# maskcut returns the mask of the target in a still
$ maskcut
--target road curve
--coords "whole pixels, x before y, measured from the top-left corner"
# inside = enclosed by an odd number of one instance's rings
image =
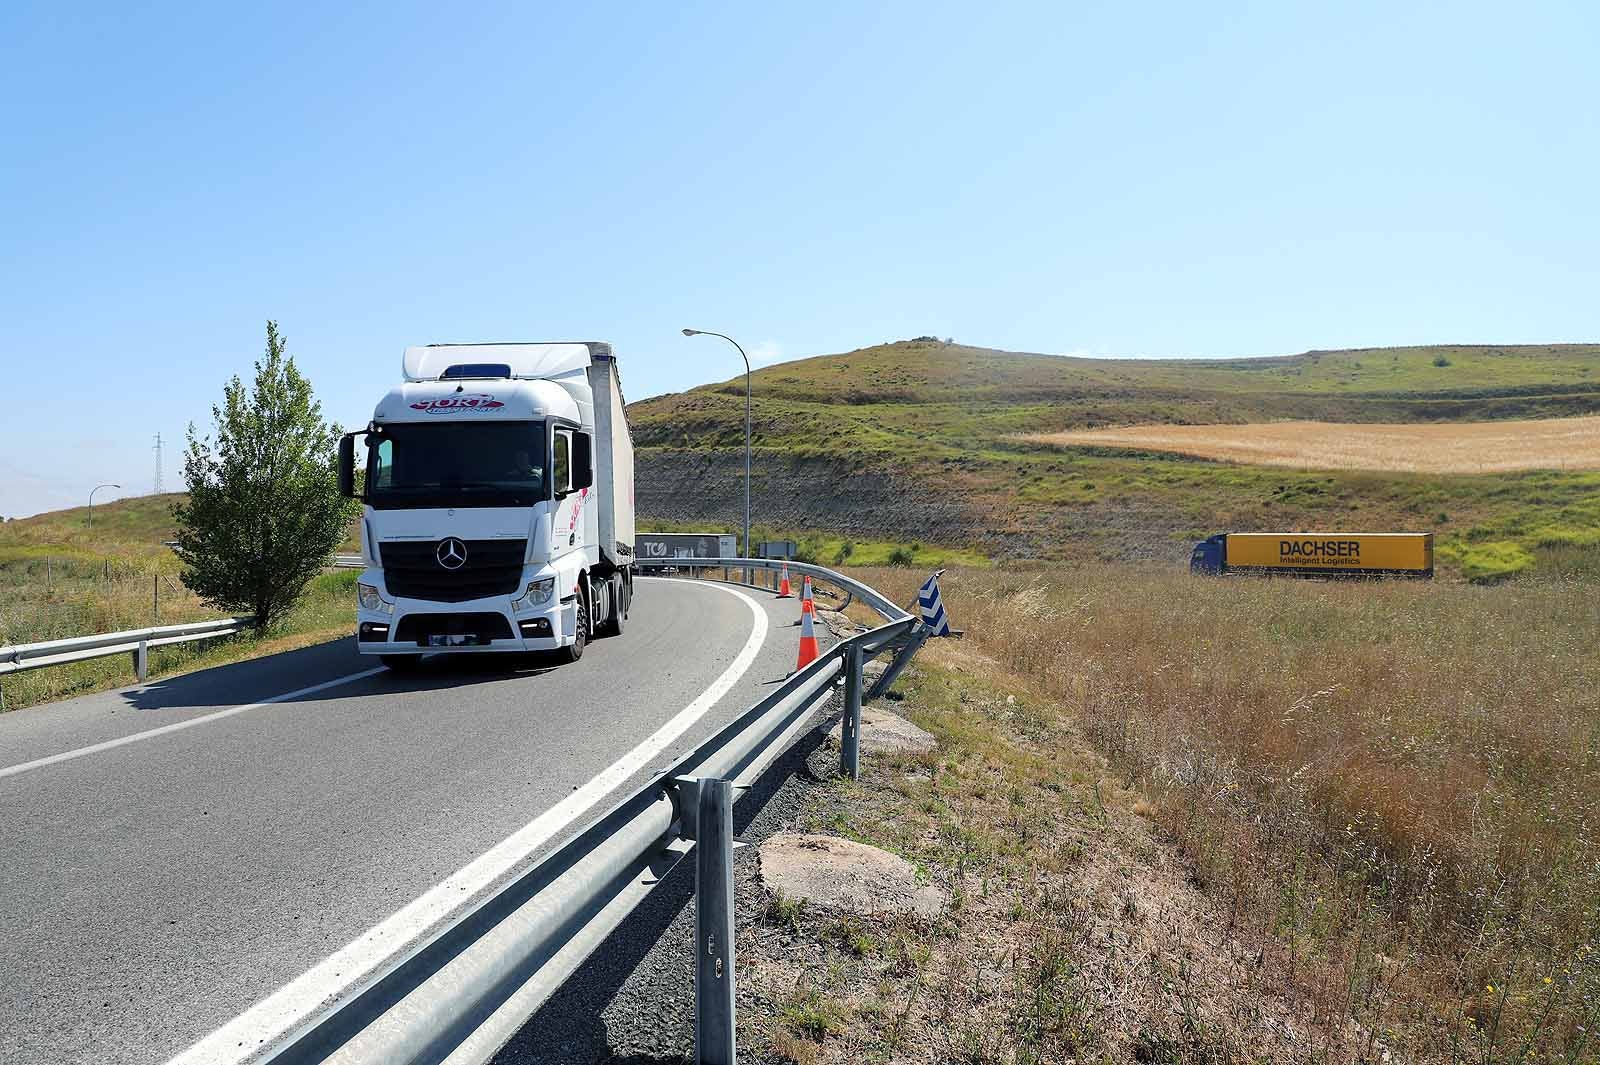
[[[376,672],[346,641],[0,716],[0,1018],[0,1062],[41,1063],[165,1061],[290,984],[532,823],[624,782],[616,764],[627,751],[647,756],[623,763],[631,781],[668,761],[749,705],[793,666],[795,601],[688,582],[641,581],[625,636],[594,642],[576,665],[507,668],[490,658],[435,659],[414,677]]]

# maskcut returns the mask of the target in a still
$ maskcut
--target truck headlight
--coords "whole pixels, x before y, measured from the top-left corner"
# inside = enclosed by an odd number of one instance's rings
[[[379,612],[393,613],[393,604],[382,597],[378,587],[358,581],[358,602],[362,609]]]
[[[512,602],[513,611],[518,611],[548,604],[554,593],[555,581],[553,577],[530,582],[526,587],[524,593]]]

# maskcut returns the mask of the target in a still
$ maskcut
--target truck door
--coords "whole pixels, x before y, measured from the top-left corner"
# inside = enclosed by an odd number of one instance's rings
[[[581,501],[579,493],[573,490],[572,440],[573,430],[565,428],[555,428],[552,439],[552,486],[555,503],[552,513],[551,559],[558,558],[576,547],[578,515],[578,506]]]
[[[551,447],[552,487],[555,503],[552,513],[551,559],[586,548],[592,538],[586,534],[592,492],[586,468],[592,468],[590,436],[575,428],[558,427],[553,430]]]

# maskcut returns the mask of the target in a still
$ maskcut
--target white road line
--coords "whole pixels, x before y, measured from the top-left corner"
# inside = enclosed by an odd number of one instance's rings
[[[671,578],[647,578],[652,581],[684,583],[726,591],[745,602],[754,618],[751,634],[728,668],[696,699],[621,758],[537,818],[314,967],[170,1060],[166,1065],[222,1065],[245,1062],[298,1029],[319,1006],[345,996],[381,977],[390,963],[409,946],[456,915],[637,772],[648,765],[720,701],[753,664],[767,636],[769,623],[765,610],[749,596],[727,585]]]
[[[0,769],[0,779],[21,774],[51,765],[69,761],[225,718],[278,703],[317,693],[384,672],[383,666],[347,675],[276,696],[254,703],[236,706],[182,721],[7,767]]]

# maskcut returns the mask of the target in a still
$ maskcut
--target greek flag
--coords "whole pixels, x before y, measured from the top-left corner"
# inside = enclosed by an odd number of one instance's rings
[[[938,637],[947,637],[952,634],[945,611],[942,605],[938,583],[939,573],[935,573],[919,590],[918,597],[920,612],[924,625],[930,630],[932,635]]]

